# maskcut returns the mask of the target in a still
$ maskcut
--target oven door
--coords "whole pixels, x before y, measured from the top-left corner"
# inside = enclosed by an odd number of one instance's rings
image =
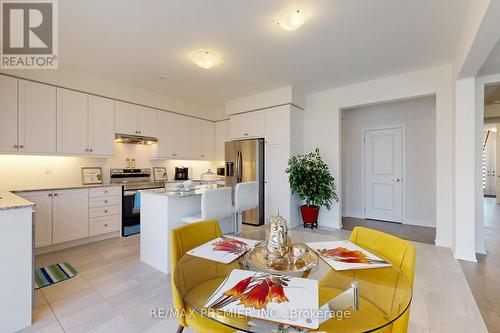
[[[122,236],[126,237],[140,232],[140,209],[134,209],[134,206],[136,191],[123,191],[122,210]]]

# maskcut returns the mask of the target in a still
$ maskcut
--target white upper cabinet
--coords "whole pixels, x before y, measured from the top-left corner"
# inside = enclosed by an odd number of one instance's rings
[[[195,160],[211,160],[213,156],[214,126],[212,122],[194,118],[188,117],[188,157]]]
[[[214,156],[214,144],[215,134],[214,123],[210,121],[202,121],[202,153],[201,158],[204,160],[212,160]]]
[[[172,147],[172,156],[170,157],[184,159],[188,158],[188,117],[176,114],[171,114],[171,119]]]
[[[156,157],[159,158],[182,159],[188,158],[188,117],[167,112],[163,112],[159,111],[157,115],[158,119],[157,126],[157,136],[158,140]]]
[[[265,110],[265,124],[266,144],[283,144],[290,143],[290,138],[291,122],[290,120],[291,112],[289,104],[268,109]]]
[[[188,118],[187,122],[188,124],[188,157],[197,160],[202,159],[203,151],[202,146],[203,142],[202,135],[202,131],[203,125],[201,120],[194,118]]]
[[[138,119],[137,129],[139,133],[137,134],[144,136],[156,137],[157,133],[156,134],[157,120],[157,110],[150,108],[139,106],[138,111],[137,119]]]
[[[57,144],[59,153],[68,154],[110,156],[114,154],[114,105],[113,100],[95,96],[90,96],[86,94],[65,89],[57,88]]]
[[[230,124],[230,128],[231,138],[234,139],[259,138],[265,136],[265,109],[260,111],[255,111],[231,116]]]
[[[56,153],[56,121],[56,88],[52,86],[41,84],[23,80],[18,80],[18,136],[19,152],[34,153]]]
[[[157,122],[157,110],[128,103],[117,101],[115,101],[115,129],[116,133],[124,134],[148,136],[154,137],[156,136]]]
[[[225,161],[225,143],[231,140],[230,133],[229,120],[224,121],[220,121],[215,123],[215,135],[214,146],[215,144],[214,151],[214,159],[218,161]]]
[[[115,101],[115,129],[116,133],[124,134],[137,135],[139,134],[137,124],[138,121],[137,116],[137,112],[138,108],[137,105],[132,104],[119,101]]]
[[[88,137],[88,95],[83,93],[78,92],[65,89],[57,88],[57,152],[67,154],[85,154],[89,152]]]
[[[5,76],[0,76],[0,152],[18,152],[18,147],[17,112],[17,79],[12,78]]]
[[[157,152],[156,157],[161,158],[167,158],[172,157],[173,151],[173,142],[172,140],[173,136],[172,131],[173,127],[171,114],[167,112],[158,112],[157,119],[157,136],[158,140],[157,147]]]
[[[114,122],[114,101],[110,99],[94,96],[89,96],[88,123],[88,131],[89,151],[91,155],[97,155],[110,156],[114,154],[115,125]]]

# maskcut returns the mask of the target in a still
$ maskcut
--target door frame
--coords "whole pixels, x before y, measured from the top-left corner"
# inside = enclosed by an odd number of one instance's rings
[[[362,144],[361,153],[361,195],[362,215],[363,219],[366,219],[366,202],[365,191],[366,193],[365,185],[366,181],[365,176],[365,147],[366,149],[365,135],[367,131],[385,130],[396,129],[401,129],[401,147],[402,151],[401,156],[402,162],[401,166],[402,170],[402,176],[401,174],[402,182],[402,217],[401,224],[406,224],[407,220],[406,216],[407,192],[406,178],[407,174],[407,161],[406,163],[407,157],[406,153],[407,151],[406,128],[405,124],[396,124],[389,126],[365,127],[361,128],[361,140]],[[386,221],[389,223],[397,223],[399,222]]]

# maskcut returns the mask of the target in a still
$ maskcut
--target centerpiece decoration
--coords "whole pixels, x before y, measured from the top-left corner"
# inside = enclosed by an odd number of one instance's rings
[[[257,246],[246,254],[246,258],[252,269],[260,271],[271,272],[277,274],[298,275],[302,275],[318,265],[318,257],[313,251],[309,251],[308,247],[302,243],[297,243],[293,244],[288,234],[289,230],[287,220],[277,213],[268,218],[268,230],[265,243]]]
[[[289,159],[286,171],[289,175],[289,182],[292,193],[297,195],[305,204],[300,207],[304,227],[317,228],[320,207],[323,206],[330,210],[333,200],[338,201],[338,197],[336,191],[335,179],[331,175],[328,165],[323,160],[317,147],[315,151],[305,155],[299,155],[293,156]]]

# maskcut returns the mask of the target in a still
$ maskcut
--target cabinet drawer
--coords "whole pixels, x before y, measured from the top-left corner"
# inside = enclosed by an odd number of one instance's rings
[[[120,213],[120,207],[118,206],[112,206],[108,207],[102,207],[90,208],[89,211],[89,216],[90,218],[103,217],[115,215],[119,215]]]
[[[119,216],[119,215],[99,218],[91,218],[89,221],[89,236],[93,236],[119,230]]]
[[[104,196],[102,197],[93,197],[89,198],[89,207],[92,208],[101,207],[116,206],[121,204],[121,196]]]
[[[122,190],[120,186],[117,186],[113,187],[108,187],[90,188],[89,191],[89,196],[90,198],[97,197],[108,196],[112,196],[121,195]]]

